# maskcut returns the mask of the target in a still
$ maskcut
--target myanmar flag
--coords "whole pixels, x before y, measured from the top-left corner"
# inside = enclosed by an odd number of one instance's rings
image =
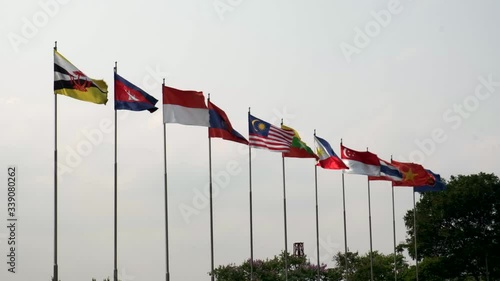
[[[107,84],[102,80],[98,80],[90,78],[77,68],[58,52],[54,50],[54,90],[55,94],[59,94],[71,97],[80,100],[100,104],[106,104],[107,100],[107,92],[108,94]]]
[[[318,157],[313,151],[306,143],[302,141],[298,133],[298,132],[291,128],[281,124],[281,128],[285,130],[292,131],[293,131],[294,135],[292,140],[292,144],[289,152],[286,152],[282,153],[283,157],[304,158],[313,158],[318,159]]]

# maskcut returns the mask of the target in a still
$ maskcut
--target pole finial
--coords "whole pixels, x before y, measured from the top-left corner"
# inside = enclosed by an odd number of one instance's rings
[[[208,96],[208,100],[210,100],[210,93],[208,93],[207,96]]]
[[[342,145],[343,141],[342,137],[340,140],[340,144]]]
[[[165,78],[163,78],[163,85],[165,85]]]
[[[248,112],[250,115],[251,109],[251,107],[248,107]]]
[[[316,136],[316,129],[314,129],[314,136]]]
[[[57,50],[57,41],[55,41],[54,48],[54,50]]]
[[[114,72],[117,73],[117,61],[115,61],[114,68]]]

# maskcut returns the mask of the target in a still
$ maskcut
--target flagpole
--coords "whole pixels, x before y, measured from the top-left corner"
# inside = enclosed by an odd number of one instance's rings
[[[372,227],[371,208],[371,198],[370,181],[368,175],[367,177],[367,181],[368,201],[369,221],[369,227],[370,247],[370,273],[371,281],[375,280],[374,279],[373,266],[373,256],[372,237]],[[368,147],[367,150],[368,152]]]
[[[285,158],[283,154],[282,155],[282,161],[283,181],[283,197],[284,217],[284,232],[285,252],[284,258],[285,272],[285,281],[289,280],[288,279],[288,260],[287,255],[288,257],[287,243],[288,245],[287,236],[287,221],[286,200],[286,194],[285,173]],[[283,118],[281,121],[281,125],[283,125]]]
[[[394,187],[393,182],[391,182],[392,196],[392,203],[393,221],[393,235],[394,253],[394,276],[396,281],[397,281],[397,265],[396,246],[396,238],[395,219],[395,208],[394,191]],[[392,161],[392,156],[391,158],[391,163]]]
[[[316,207],[315,205],[316,213],[316,234],[317,260],[317,281],[320,281],[320,268],[319,239],[319,220],[318,201],[318,192],[317,173],[317,165],[314,165],[315,181],[315,199]],[[314,138],[316,138],[316,130],[314,130]]]
[[[57,191],[58,181],[57,164],[58,160],[57,145],[57,94],[54,92],[54,134],[54,193],[54,256],[53,277],[53,281],[58,281],[58,254],[57,256],[58,250],[58,238],[57,234],[58,226],[57,227],[58,220],[57,213],[58,215],[57,206],[58,200]],[[57,51],[57,41],[55,41],[54,52]],[[54,71],[55,69],[55,63],[54,65]]]
[[[115,105],[114,114],[114,122],[115,126],[114,135],[115,140],[114,149],[114,272],[113,270],[114,281],[118,281],[117,258],[117,111]],[[117,62],[115,61],[114,73],[117,73]],[[115,93],[114,97],[116,100],[116,88],[113,89]]]
[[[169,231],[168,224],[168,195],[167,172],[167,159],[166,130],[166,123],[164,123],[163,126],[163,132],[164,154],[164,193],[165,199],[164,197],[165,213],[165,222],[166,252],[166,281],[170,281],[169,260],[169,234],[168,229]],[[162,90],[165,85],[165,79],[163,79]]]
[[[253,281],[253,266],[254,262],[253,251],[253,218],[252,197],[252,178],[251,151],[251,147],[249,143],[248,147],[249,151],[249,196],[250,216],[250,267],[250,280]],[[248,113],[250,116],[250,108],[249,106]]]
[[[345,254],[345,264],[346,280],[348,280],[348,260],[347,256],[348,252],[347,243],[347,236],[346,217],[346,211],[345,194],[344,175],[344,170],[342,173],[342,182],[343,202],[343,212],[344,226]],[[341,140],[341,147],[342,145],[342,138]]]
[[[416,207],[415,192],[413,189],[413,202],[414,210],[413,214],[414,232],[414,242],[415,252],[416,270],[416,281],[418,281],[419,280],[418,275],[418,264],[417,245],[417,234],[416,215]]]
[[[209,155],[209,182],[210,204],[210,234],[211,256],[211,281],[215,281],[214,272],[214,246],[213,219],[213,209],[212,176],[212,164],[211,145],[211,141],[210,134],[208,133]],[[208,102],[210,102],[210,93],[208,93]],[[209,132],[210,128],[208,128],[207,132]]]

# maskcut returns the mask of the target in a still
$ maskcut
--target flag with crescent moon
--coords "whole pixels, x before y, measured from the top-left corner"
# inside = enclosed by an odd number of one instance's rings
[[[376,154],[366,151],[357,151],[346,147],[341,144],[341,158],[349,169],[344,171],[346,173],[363,175],[374,176],[380,176],[380,164],[379,159]]]
[[[292,140],[294,136],[294,131],[285,130],[270,124],[264,121],[249,114],[248,116],[249,132],[249,145],[256,148],[266,149],[271,151],[282,152],[289,152],[292,144]]]
[[[108,91],[108,87],[105,81],[90,78],[77,68],[63,56],[54,49],[54,93],[67,96],[80,100],[98,104],[106,104],[108,100],[107,95]]]

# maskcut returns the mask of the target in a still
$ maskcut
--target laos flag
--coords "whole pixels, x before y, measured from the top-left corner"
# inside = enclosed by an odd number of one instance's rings
[[[140,111],[147,110],[152,113],[158,109],[155,105],[158,101],[158,100],[151,96],[141,89],[128,81],[116,73],[114,74],[115,88],[115,110],[125,110]]]

